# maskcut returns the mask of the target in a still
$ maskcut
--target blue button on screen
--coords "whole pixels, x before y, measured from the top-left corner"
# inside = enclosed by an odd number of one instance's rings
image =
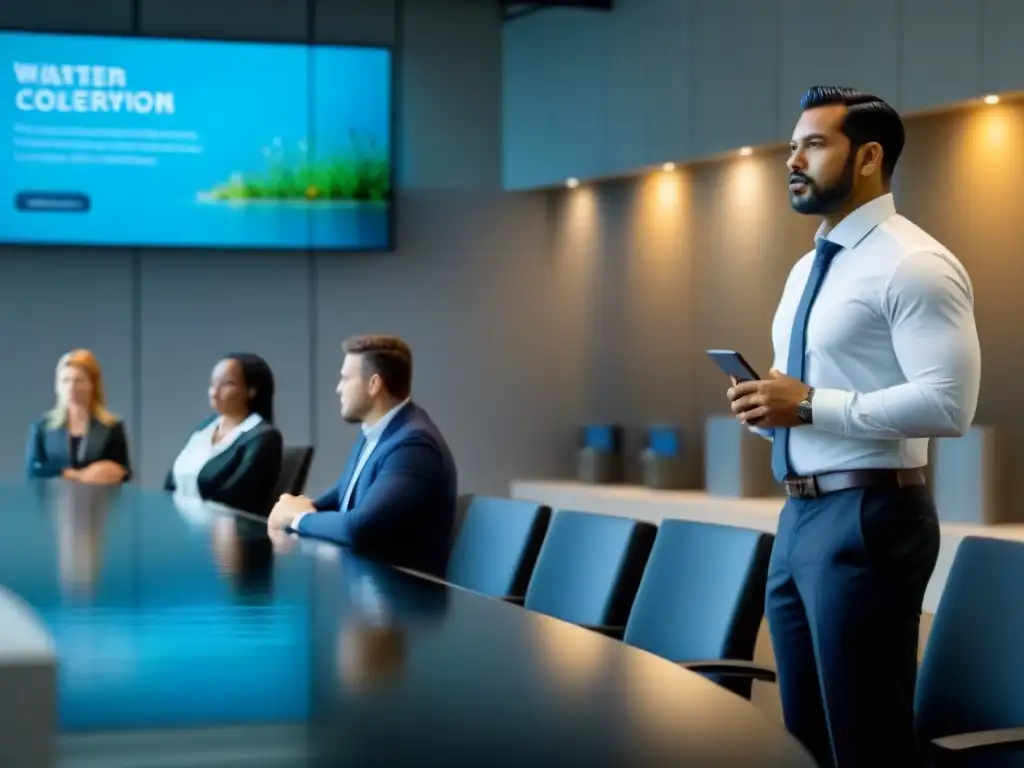
[[[18,211],[25,212],[66,213],[81,213],[88,212],[90,208],[90,200],[88,196],[82,193],[72,192],[49,192],[35,191],[33,192],[19,192],[15,198],[15,206]]]

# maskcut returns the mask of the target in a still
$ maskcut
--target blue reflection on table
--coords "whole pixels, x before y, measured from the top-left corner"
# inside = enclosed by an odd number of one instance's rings
[[[57,481],[2,488],[4,535],[0,541],[0,581],[31,604],[55,638],[58,657],[59,723],[63,732],[165,728],[306,721],[310,710],[308,560],[291,557],[276,565],[264,525],[203,502],[127,487],[113,490]]]

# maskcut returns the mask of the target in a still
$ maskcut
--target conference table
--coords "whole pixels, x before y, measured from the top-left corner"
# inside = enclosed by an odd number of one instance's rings
[[[583,628],[368,559],[331,544],[284,534],[269,536],[265,521],[212,504],[130,486],[109,489],[52,481],[0,487],[0,585],[21,598],[53,639],[57,661],[58,764],[64,766],[355,766],[664,766],[813,768],[813,761],[794,739],[748,701],[666,660]]]

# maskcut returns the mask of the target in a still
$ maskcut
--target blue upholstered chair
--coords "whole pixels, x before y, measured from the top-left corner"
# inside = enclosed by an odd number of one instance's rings
[[[936,613],[919,672],[916,699],[917,728],[931,766],[964,765],[991,767],[1024,766],[1024,542],[966,536],[959,545]]]
[[[727,688],[749,698],[752,679],[775,680],[774,671],[752,663],[758,632],[763,618],[767,570],[774,537],[768,533],[731,526],[681,520],[662,521],[624,633],[623,641],[708,675]]]
[[[448,582],[482,594],[522,604],[550,519],[550,508],[534,502],[476,495],[468,504],[451,551],[446,576]]]
[[[624,517],[560,510],[553,515],[526,594],[525,608],[573,623],[585,625],[608,634],[620,633],[628,618],[657,530],[653,524]]]

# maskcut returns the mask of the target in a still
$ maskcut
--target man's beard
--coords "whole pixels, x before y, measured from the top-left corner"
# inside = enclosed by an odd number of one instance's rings
[[[357,407],[346,413],[346,409],[342,409],[341,415],[344,422],[350,424],[357,424],[362,422],[365,417],[367,408],[363,407]]]
[[[853,190],[855,153],[851,150],[839,178],[828,187],[820,187],[808,177],[796,172],[790,173],[789,182],[802,181],[807,185],[803,195],[790,194],[791,207],[798,213],[810,215],[827,215],[842,207],[851,195]]]

